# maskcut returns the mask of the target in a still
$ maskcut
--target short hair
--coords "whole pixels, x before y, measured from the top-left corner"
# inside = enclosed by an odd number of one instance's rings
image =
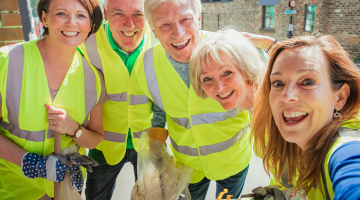
[[[200,17],[201,11],[202,9],[200,0],[145,0],[144,3],[145,12],[145,16],[151,28],[155,28],[153,27],[152,18],[152,11],[154,10],[164,3],[171,2],[172,2],[179,6],[182,5],[189,5],[193,12],[193,13],[197,18]]]
[[[195,93],[202,98],[208,98],[202,87],[200,77],[202,70],[208,66],[211,58],[220,64],[222,62],[219,54],[222,53],[229,56],[231,60],[239,69],[246,82],[255,89],[261,82],[265,69],[265,64],[262,63],[259,52],[255,47],[250,40],[249,40],[240,32],[231,28],[227,28],[217,32],[200,42],[194,50],[190,59],[189,69],[190,71],[190,80]]]
[[[306,193],[315,185],[318,187],[321,183],[320,177],[322,165],[312,159],[316,158],[320,161],[324,159],[331,144],[332,140],[336,134],[339,127],[344,124],[347,120],[354,119],[360,110],[360,74],[359,70],[339,43],[332,36],[322,35],[314,36],[301,36],[280,42],[274,45],[269,55],[270,58],[268,68],[261,86],[254,99],[254,111],[253,120],[251,124],[252,136],[254,140],[255,153],[261,156],[268,175],[271,167],[278,166],[273,173],[275,179],[279,180],[287,165],[289,182],[298,177],[296,188],[300,189],[307,185]],[[338,91],[345,83],[349,85],[350,93],[344,106],[340,112],[343,118],[336,118],[333,122],[319,130],[308,142],[304,151],[294,143],[287,142],[282,136],[276,124],[270,107],[269,96],[271,88],[270,77],[275,61],[283,50],[298,48],[303,46],[302,53],[313,51],[314,48],[318,49],[324,54],[328,61],[328,67],[329,77],[333,91]]]
[[[101,25],[103,20],[103,16],[101,10],[101,9],[97,0],[78,0],[84,7],[87,11],[89,13],[91,24],[91,30],[88,35],[87,37],[94,33],[98,30]],[[39,0],[37,8],[37,12],[40,19],[42,23],[42,11],[43,11],[47,14],[49,11],[49,6],[52,0]],[[49,34],[49,31],[47,27],[42,27],[44,28],[44,32],[42,36],[44,37]]]

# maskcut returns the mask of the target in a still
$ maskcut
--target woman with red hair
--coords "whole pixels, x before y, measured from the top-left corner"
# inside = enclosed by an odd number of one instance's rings
[[[358,69],[338,42],[332,36],[303,36],[280,42],[275,45],[270,53],[269,65],[261,86],[255,96],[253,121],[251,125],[256,153],[262,157],[266,171],[273,173],[273,178],[285,187],[294,187],[298,189],[303,189],[307,192],[309,199],[360,199],[360,131],[360,124],[357,118],[360,107],[360,74]]]

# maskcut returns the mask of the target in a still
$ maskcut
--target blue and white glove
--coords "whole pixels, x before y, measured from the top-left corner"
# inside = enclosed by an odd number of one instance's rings
[[[55,182],[60,182],[64,180],[65,173],[68,169],[69,168],[60,161],[60,160],[53,156],[44,156],[33,153],[25,153],[22,159],[21,166],[22,171],[25,176],[32,179],[35,178],[45,178],[48,180]]]
[[[72,182],[72,186],[74,191],[80,191],[82,189],[83,185],[83,177],[82,172],[80,166],[81,165],[73,165],[73,167],[69,168],[69,171]]]
[[[80,165],[81,166],[87,169],[87,171],[92,172],[92,171],[91,167],[98,166],[97,162],[91,158],[85,155],[81,155],[77,152],[73,153],[71,153],[64,155],[66,156],[58,155],[53,155],[62,161],[67,167],[68,165],[68,169],[72,182],[72,186],[74,191],[79,191],[82,189],[83,185],[83,176]]]

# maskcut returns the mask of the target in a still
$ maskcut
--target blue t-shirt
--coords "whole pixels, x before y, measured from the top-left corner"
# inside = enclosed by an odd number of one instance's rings
[[[353,200],[360,199],[360,141],[353,141],[344,144],[335,151],[330,159],[329,164],[329,171],[330,177],[332,181],[334,193],[335,193],[334,200]]]

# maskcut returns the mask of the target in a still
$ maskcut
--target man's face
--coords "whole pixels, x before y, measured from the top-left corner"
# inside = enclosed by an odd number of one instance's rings
[[[165,50],[169,53],[172,58],[178,62],[184,63],[188,63],[192,54],[193,50],[199,42],[201,40],[199,31],[200,27],[200,17],[196,18],[192,10],[189,5],[183,5],[179,6],[170,1],[162,4],[156,9],[151,11],[152,13],[152,22],[153,26],[152,28],[156,38],[158,39]]]
[[[108,0],[106,5],[104,5],[104,14],[105,18],[108,22],[110,30],[115,41],[118,46],[124,51],[130,54],[139,46],[142,41],[143,36],[146,30],[147,21],[144,15],[144,0]]]

